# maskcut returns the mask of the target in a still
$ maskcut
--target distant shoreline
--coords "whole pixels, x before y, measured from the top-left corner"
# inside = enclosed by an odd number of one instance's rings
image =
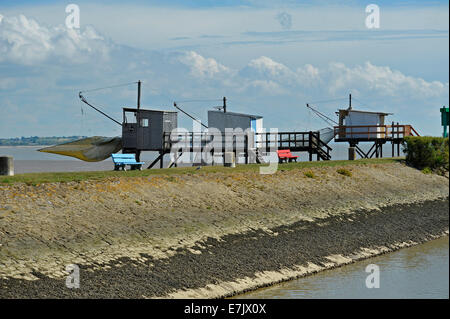
[[[21,148],[35,148],[35,147],[39,148],[46,147],[54,145],[54,144],[50,145],[0,145],[0,149],[3,148],[10,148],[14,147]]]
[[[8,138],[0,138],[0,147],[5,147],[28,146],[34,146],[32,147],[47,146],[70,142],[87,137],[85,136],[58,136],[46,137],[30,136],[32,137]]]

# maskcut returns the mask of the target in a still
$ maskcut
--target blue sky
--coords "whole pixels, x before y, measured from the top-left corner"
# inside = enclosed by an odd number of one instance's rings
[[[320,110],[333,117],[336,108],[346,106],[346,96],[351,92],[354,97],[354,107],[375,111],[386,111],[396,113],[389,119],[412,125],[423,134],[440,135],[439,108],[449,103],[448,1],[372,1],[380,7],[380,30],[368,29],[364,26],[366,1],[128,1],[126,5],[119,1],[72,1],[80,6],[81,30],[69,30],[64,26],[66,1],[9,1],[0,2],[0,107],[4,115],[0,119],[0,137],[39,135],[119,135],[120,127],[83,106],[76,95],[79,90],[143,80],[143,107],[171,110],[173,101],[228,98],[230,110],[263,115],[265,126],[298,131],[324,127],[305,107],[306,102],[334,100],[326,103],[316,103]],[[134,86],[85,94],[88,98],[119,120],[122,106],[135,106],[136,94]],[[206,120],[206,113],[213,105],[209,102],[182,105],[189,111]],[[180,116],[180,123],[188,128],[193,124]]]

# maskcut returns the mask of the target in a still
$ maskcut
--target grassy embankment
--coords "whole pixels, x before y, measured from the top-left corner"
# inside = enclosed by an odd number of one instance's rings
[[[114,177],[139,177],[154,176],[175,175],[207,173],[215,173],[219,172],[232,174],[237,172],[252,171],[256,171],[262,166],[267,166],[267,164],[250,164],[246,165],[238,165],[234,168],[229,168],[221,166],[205,166],[200,169],[196,167],[181,167],[166,169],[155,169],[139,171],[138,170],[130,171],[102,171],[80,172],[61,172],[39,173],[33,173],[19,174],[14,176],[0,177],[0,185],[5,185],[17,183],[24,183],[28,185],[35,185],[44,183],[82,181],[87,180],[99,180]],[[279,164],[278,170],[282,170],[303,169],[321,167],[330,167],[352,165],[359,165],[378,164],[399,162],[405,160],[402,158],[386,158],[382,159],[363,159],[352,161],[344,160],[290,163]]]

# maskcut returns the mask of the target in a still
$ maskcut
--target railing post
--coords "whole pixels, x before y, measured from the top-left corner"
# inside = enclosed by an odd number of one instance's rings
[[[245,160],[245,164],[248,164],[248,133],[244,135],[244,152]]]
[[[316,139],[317,137],[317,161],[320,161],[320,155],[319,153],[321,149],[320,142],[320,131],[319,131],[316,133],[317,135]]]
[[[312,149],[313,151],[312,146],[312,131],[309,131],[309,161],[312,161]]]

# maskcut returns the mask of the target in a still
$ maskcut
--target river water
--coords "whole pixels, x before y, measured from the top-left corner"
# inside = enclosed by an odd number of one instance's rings
[[[449,240],[448,236],[429,242],[358,262],[291,281],[240,295],[234,298],[279,298],[286,299],[309,298],[353,298],[357,299],[376,298],[386,298],[393,299],[402,298],[449,299]],[[366,288],[366,279],[370,274],[365,271],[369,264],[376,264],[379,268],[379,288]]]

